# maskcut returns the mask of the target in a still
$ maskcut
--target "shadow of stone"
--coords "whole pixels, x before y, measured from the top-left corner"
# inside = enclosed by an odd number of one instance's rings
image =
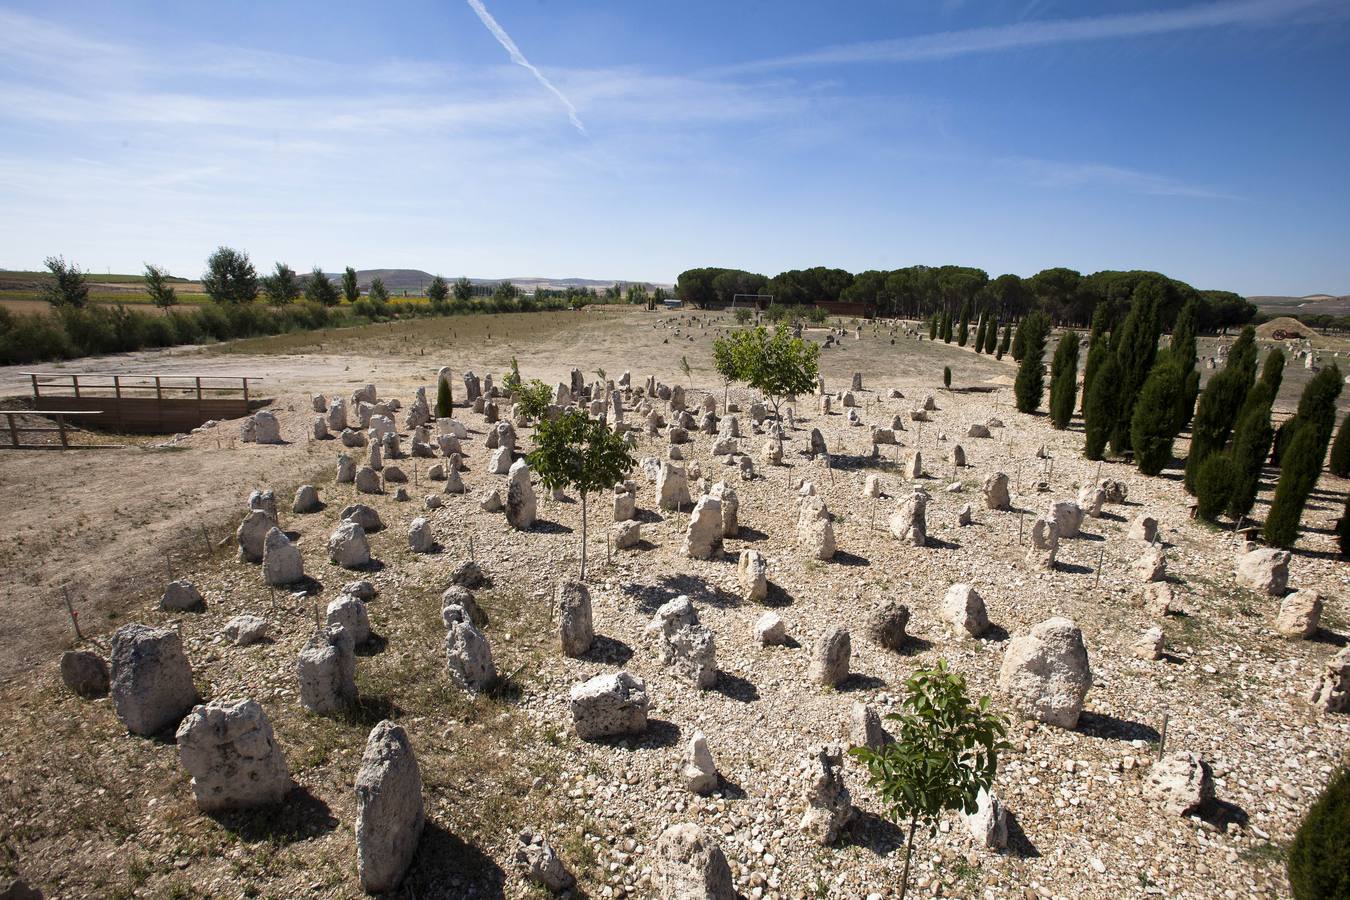
[[[1214,825],[1222,831],[1226,829],[1229,824],[1234,824],[1244,828],[1248,825],[1249,815],[1243,808],[1233,803],[1223,800],[1216,799],[1200,811],[1201,818]]]
[[[662,576],[657,583],[669,593],[667,600],[681,594],[689,596],[692,601],[720,608],[739,606],[741,602],[739,597],[728,592],[699,575],[689,574]]]
[[[764,532],[749,526],[739,525],[735,539],[750,542],[756,542],[766,540],[768,535]]]
[[[283,590],[291,594],[298,593],[303,593],[308,596],[312,596],[320,594],[325,590],[323,584],[313,577],[309,575],[305,575],[301,580],[292,584],[276,589]]]
[[[387,648],[388,644],[387,638],[373,631],[372,631],[368,640],[364,643],[355,647],[354,652],[356,656],[365,657],[372,657],[381,653]]]
[[[753,683],[742,677],[723,671],[719,671],[717,683],[713,689],[731,699],[746,703],[751,703],[761,699],[758,691]]]
[[[375,573],[381,571],[386,567],[382,560],[372,558],[367,564],[349,569],[346,571],[369,573]]]
[[[561,523],[543,519],[537,519],[528,531],[531,533],[546,534],[570,534],[574,532],[574,529]]]
[[[869,811],[858,809],[855,818],[843,834],[841,843],[865,848],[879,857],[886,857],[905,846],[904,832],[892,822]]]
[[[890,651],[902,656],[909,656],[932,649],[934,643],[918,635],[908,634],[898,650]]]
[[[634,651],[628,644],[621,640],[604,635],[595,635],[590,648],[581,658],[595,662],[622,666],[632,658]]]
[[[1087,736],[1127,742],[1137,740],[1143,740],[1149,742],[1157,742],[1160,736],[1157,730],[1150,726],[1139,722],[1119,718],[1111,715],[1084,711],[1080,716],[1076,731]]]
[[[302,536],[299,531],[291,530],[285,530],[283,533],[289,541],[294,542],[300,541]]]
[[[853,673],[840,684],[836,686],[836,690],[842,693],[847,693],[870,690],[876,690],[886,687],[887,683],[884,679],[875,676]]]
[[[770,608],[779,608],[788,606],[794,603],[795,598],[780,585],[770,580],[767,584],[767,591],[765,599],[761,602],[763,606]]]
[[[1127,521],[1125,516],[1120,515],[1103,510],[1102,514],[1097,518],[1122,523]]]
[[[1010,636],[1006,629],[999,625],[991,623],[987,629],[976,639],[993,643],[1003,642],[1008,640]]]
[[[1077,564],[1061,562],[1056,561],[1055,570],[1069,574],[1091,574],[1094,570],[1087,566]]]
[[[746,792],[740,785],[735,782],[731,781],[719,773],[719,783],[717,788],[714,792],[715,795],[720,793],[724,798],[732,800],[740,800],[744,799],[748,796]]]
[[[863,567],[872,565],[869,559],[847,551],[837,550],[834,555],[832,561],[846,567]]]
[[[207,814],[225,829],[241,839],[250,842],[265,841],[271,844],[289,844],[319,836],[333,831],[339,823],[327,804],[304,786],[296,786],[279,805],[259,808]]]
[[[396,896],[420,897],[452,897],[505,898],[506,873],[492,858],[473,845],[460,839],[434,820],[428,819],[425,824],[416,854]]]
[[[675,746],[679,743],[681,732],[679,726],[672,722],[661,719],[649,718],[647,729],[636,743],[643,748],[662,748]]]
[[[665,518],[653,510],[645,509],[635,509],[634,519],[640,523],[647,524],[652,524],[665,521]]]
[[[1104,542],[1106,539],[1104,535],[1083,531],[1080,530],[1076,538],[1092,542]]]
[[[1318,643],[1325,643],[1339,648],[1344,647],[1350,642],[1346,637],[1338,633],[1332,631],[1325,627],[1319,627],[1317,631],[1308,639]]]
[[[388,697],[381,694],[358,694],[358,699],[339,716],[350,724],[371,727],[383,720],[397,717],[403,711]]]
[[[955,550],[960,549],[962,545],[958,543],[937,538],[930,535],[926,539],[925,546],[936,549]]]
[[[1010,855],[1023,859],[1041,858],[1041,853],[1024,831],[1016,814],[1008,809],[1006,816],[1008,843],[1007,841],[1007,851]]]

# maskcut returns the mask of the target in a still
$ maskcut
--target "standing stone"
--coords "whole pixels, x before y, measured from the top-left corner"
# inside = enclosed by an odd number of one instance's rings
[[[575,877],[569,872],[548,842],[542,836],[525,829],[519,834],[513,860],[515,867],[523,879],[540,885],[552,893],[557,894],[568,890],[575,885]]]
[[[102,657],[92,651],[82,650],[67,650],[61,655],[60,668],[63,683],[76,694],[87,699],[104,696],[108,693],[110,680],[108,666]]]
[[[316,630],[300,652],[297,663],[297,674],[300,702],[309,711],[323,715],[337,714],[356,700],[354,641],[352,634],[341,626],[331,625]]]
[[[1133,655],[1146,661],[1154,661],[1162,657],[1164,648],[1164,635],[1161,629],[1155,626],[1146,630],[1143,634],[1130,648]]]
[[[1314,686],[1309,699],[1316,709],[1329,713],[1350,713],[1350,647],[1345,647],[1327,661],[1322,674]]]
[[[668,900],[735,900],[737,894],[733,886],[732,874],[722,849],[694,823],[681,823],[668,826],[658,838],[653,876],[656,890],[655,895]]]
[[[465,388],[465,397],[467,403],[471,403],[480,399],[482,394],[481,383],[478,377],[472,371],[467,371],[463,373],[462,378]]]
[[[176,726],[197,701],[191,667],[184,653],[178,632],[171,628],[156,629],[137,624],[129,624],[115,631],[111,645],[111,694],[119,718],[131,733],[145,736],[154,735],[172,725]]]
[[[530,470],[525,460],[521,458],[511,465],[508,475],[507,497],[505,503],[505,511],[508,524],[519,530],[527,530],[532,527],[536,519],[537,499],[530,481]]]
[[[1202,811],[1215,800],[1215,790],[1210,766],[1196,753],[1189,751],[1175,751],[1165,755],[1151,766],[1142,790],[1145,798],[1160,804],[1166,812],[1179,817]]]
[[[409,548],[413,553],[424,554],[432,552],[435,548],[435,540],[429,520],[424,517],[417,517],[410,523],[408,535]]]
[[[906,458],[903,473],[905,478],[912,480],[920,479],[923,475],[923,470],[922,455],[920,451],[916,450]]]
[[[368,565],[372,559],[365,531],[359,523],[349,521],[341,523],[328,540],[328,549],[330,561],[345,568],[354,569]]]
[[[811,457],[823,456],[827,454],[827,445],[819,428],[812,428],[809,439],[809,448]]]
[[[280,423],[273,412],[265,410],[255,413],[252,417],[254,424],[254,433],[256,442],[260,444],[282,444],[280,433]]]
[[[1158,524],[1156,518],[1141,513],[1132,522],[1128,534],[1129,539],[1151,544],[1157,536]]]
[[[343,397],[334,397],[330,402],[327,409],[327,423],[330,430],[340,432],[348,428],[347,407]]]
[[[362,888],[369,894],[391,892],[399,886],[416,853],[425,821],[420,770],[405,728],[385,719],[377,724],[370,733],[355,781],[357,865]]]
[[[1127,496],[1127,485],[1123,482],[1112,479],[1104,479],[1098,484],[1106,494],[1106,502],[1114,504],[1123,504]]]
[[[958,515],[957,523],[959,527],[966,527],[973,524],[973,510],[971,504],[967,503],[959,510]]]
[[[693,793],[703,795],[711,793],[718,786],[718,774],[704,735],[702,731],[696,731],[686,747],[680,772],[685,789]]]
[[[265,540],[263,562],[263,573],[265,582],[271,586],[282,586],[294,584],[304,580],[303,560],[299,550],[279,528],[273,527],[268,533]]]
[[[1138,580],[1146,582],[1160,582],[1166,580],[1166,555],[1160,548],[1150,547],[1132,564],[1131,569],[1132,573]]]
[[[882,478],[876,474],[868,474],[865,480],[861,495],[864,498],[874,499],[879,498],[884,494]]]
[[[199,591],[193,583],[185,579],[179,579],[168,584],[160,602],[160,609],[167,611],[202,611],[205,607],[205,601]]]
[[[354,504],[343,507],[338,518],[343,522],[354,522],[360,525],[368,534],[377,532],[385,527],[377,511],[372,507],[365,504]]]
[[[658,504],[661,509],[670,510],[677,510],[691,503],[685,467],[672,465],[668,462],[661,462],[657,480]]]
[[[1291,557],[1290,551],[1265,548],[1245,552],[1240,559],[1237,569],[1237,580],[1240,585],[1254,591],[1272,596],[1280,596],[1286,591],[1288,580],[1288,568]]]
[[[990,794],[982,787],[977,794],[977,808],[972,814],[961,814],[968,830],[978,846],[988,849],[1001,849],[1007,846],[1008,834],[1006,812],[995,795]]]
[[[513,463],[513,454],[510,448],[499,447],[490,455],[486,473],[494,475],[503,475],[508,474]]]
[[[720,480],[711,487],[709,495],[720,502],[722,527],[722,536],[727,537],[737,537],[739,526],[738,520],[739,504],[738,496],[733,486],[724,480]]]
[[[758,618],[754,627],[754,638],[762,646],[784,645],[787,641],[786,627],[781,618],[776,613],[768,612]]]
[[[1030,634],[1013,638],[1005,653],[998,680],[999,689],[1010,696],[1013,706],[1023,716],[1067,729],[1075,729],[1092,677],[1081,631],[1071,620],[1056,616],[1032,627]]]
[[[982,438],[986,439],[992,436],[988,426],[984,424],[974,423],[968,429],[966,435],[972,438]]]
[[[801,831],[823,846],[834,842],[843,828],[850,822],[856,813],[843,777],[843,749],[834,745],[826,745],[809,754],[804,761],[803,772],[807,805],[799,826]]]
[[[986,508],[993,510],[1009,510],[1011,506],[1009,490],[1009,480],[1007,474],[1000,472],[990,474],[985,478],[982,488]]]
[[[767,596],[767,561],[763,554],[754,549],[745,549],[740,553],[737,569],[737,578],[743,600],[751,602],[762,602]]]
[[[941,617],[952,626],[956,637],[960,638],[981,636],[989,629],[990,625],[985,604],[980,594],[970,584],[958,583],[952,585],[945,594],[941,606]]]
[[[1102,514],[1102,508],[1106,500],[1106,492],[1097,485],[1086,485],[1078,492],[1077,503],[1082,509],[1085,515],[1091,518],[1100,518]]]
[[[615,487],[613,503],[613,517],[615,522],[621,522],[634,519],[636,515],[636,492],[628,490],[627,485],[622,484]]]
[[[354,481],[357,490],[362,493],[371,494],[381,494],[383,490],[378,473],[371,466],[364,466],[357,470]]]
[[[855,702],[851,710],[849,724],[850,740],[854,747],[866,747],[874,751],[879,751],[894,740],[884,727],[880,716],[875,708],[862,702]]]
[[[574,685],[570,690],[569,706],[577,736],[583,740],[593,740],[605,737],[640,733],[646,730],[649,704],[644,681],[626,671],[598,675],[588,681]]]
[[[236,536],[239,547],[239,557],[241,561],[255,563],[262,562],[265,547],[265,540],[268,533],[276,524],[276,516],[268,514],[265,510],[253,509],[245,516],[236,532]]]
[[[320,511],[323,507],[316,489],[313,485],[302,485],[297,489],[292,507],[293,514],[306,514]]]
[[[897,651],[903,649],[909,639],[906,630],[911,615],[909,607],[892,599],[883,601],[871,610],[867,619],[867,634],[871,640],[884,648]]]
[[[1055,521],[1044,518],[1038,518],[1033,523],[1030,530],[1030,545],[1026,555],[1026,561],[1034,567],[1047,570],[1053,570],[1056,562],[1059,535]]]
[[[329,603],[326,610],[326,625],[343,628],[351,637],[353,644],[357,646],[365,645],[370,640],[371,632],[367,608],[363,600],[348,594],[342,594]]]
[[[889,520],[889,526],[893,535],[904,543],[918,547],[926,546],[926,505],[930,498],[924,490],[916,490],[898,505],[896,512],[892,514]]]
[[[1070,538],[1078,536],[1084,515],[1083,511],[1075,501],[1058,501],[1052,503],[1049,508],[1046,517],[1055,523],[1060,538]]]
[[[337,462],[336,483],[342,484],[354,482],[356,473],[355,465],[350,455],[343,453],[338,455]]]
[[[227,621],[222,629],[221,634],[234,646],[248,646],[260,642],[265,639],[268,628],[268,621],[260,616],[246,615],[238,615]]]
[[[1284,598],[1275,621],[1275,627],[1278,633],[1287,638],[1300,639],[1310,638],[1317,632],[1323,607],[1323,599],[1313,591],[1303,590],[1291,594]]]
[[[711,496],[703,496],[698,502],[690,518],[682,550],[683,554],[694,559],[711,559],[721,547],[723,531],[721,504],[719,500]]]
[[[835,687],[847,680],[850,674],[851,641],[849,633],[846,629],[836,626],[823,634],[816,643],[809,673],[810,680],[823,686]]]
[[[283,754],[274,737],[270,723],[261,706],[251,698],[232,702],[220,700],[195,707],[177,728],[176,738],[181,763],[191,777],[191,785],[199,809],[205,812],[252,808],[279,804],[294,786]]]
[[[809,497],[802,501],[797,526],[797,543],[815,559],[824,560],[832,559],[836,551],[836,544],[830,515],[823,501],[818,497]]]
[[[327,427],[326,419],[322,416],[314,416],[312,426],[312,436],[314,440],[324,440],[330,437]]]
[[[591,598],[586,585],[579,581],[569,580],[559,586],[557,605],[561,648],[565,656],[580,657],[590,650],[594,639]]]
[[[491,687],[498,679],[488,640],[470,620],[460,620],[449,624],[444,644],[447,663],[447,671],[452,681],[465,690],[475,693],[481,693]]]

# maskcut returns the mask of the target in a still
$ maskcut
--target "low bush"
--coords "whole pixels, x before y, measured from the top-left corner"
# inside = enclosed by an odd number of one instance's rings
[[[1296,900],[1328,900],[1350,897],[1350,769],[1343,768],[1332,780],[1309,810],[1298,830],[1289,849],[1287,868],[1292,893]]]

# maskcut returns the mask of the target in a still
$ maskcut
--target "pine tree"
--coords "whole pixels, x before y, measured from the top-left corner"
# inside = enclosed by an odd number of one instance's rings
[[[1297,541],[1301,516],[1308,498],[1321,472],[1323,448],[1319,443],[1317,429],[1306,424],[1295,432],[1284,454],[1280,476],[1263,530],[1263,538],[1269,545],[1285,548],[1291,547]]]
[[[1234,428],[1232,445],[1228,453],[1234,464],[1233,488],[1225,511],[1236,520],[1248,514],[1255,503],[1264,466],[1273,436],[1270,418],[1273,395],[1268,384],[1259,381],[1249,393],[1240,411]]]
[[[1211,522],[1216,520],[1218,516],[1230,504],[1237,471],[1233,461],[1228,453],[1212,453],[1199,468],[1196,480],[1197,516]]]
[[[1285,355],[1281,349],[1277,347],[1272,349],[1267,356],[1262,369],[1261,380],[1271,387],[1273,394],[1277,396],[1281,385],[1286,361]]]
[[[1332,445],[1329,466],[1329,470],[1334,474],[1340,477],[1350,476],[1350,413],[1343,420]]]
[[[1004,355],[1009,352],[1009,349],[1012,338],[1012,326],[1010,322],[1004,328],[1003,334],[996,353],[996,359],[1001,360]]]
[[[1106,351],[1086,397],[1084,412],[1085,424],[1085,457],[1090,460],[1101,460],[1119,411],[1119,365],[1114,354]]]
[[[441,275],[435,275],[428,288],[427,295],[431,305],[436,311],[441,311],[447,306],[450,293],[449,285]]]
[[[1071,421],[1076,402],[1077,390],[1077,372],[1079,341],[1076,333],[1068,331],[1061,338],[1057,346],[1052,362],[1050,404],[1051,426],[1062,431]]]
[[[1158,475],[1171,459],[1173,442],[1176,433],[1173,428],[1178,399],[1184,388],[1184,377],[1180,367],[1170,354],[1155,365],[1141,391],[1131,420],[1131,442],[1139,470],[1146,475]]]
[[[998,334],[998,323],[996,318],[991,313],[986,331],[985,344],[984,351],[986,355],[994,355],[996,350]]]
[[[321,268],[316,266],[306,280],[304,293],[307,300],[327,307],[337,305],[340,299],[338,291]]]
[[[1024,341],[1023,353],[1014,385],[1017,410],[1024,413],[1033,413],[1042,405],[1044,388],[1044,368],[1043,359],[1044,349],[1049,330],[1049,321],[1043,312],[1035,311],[1023,319]]]

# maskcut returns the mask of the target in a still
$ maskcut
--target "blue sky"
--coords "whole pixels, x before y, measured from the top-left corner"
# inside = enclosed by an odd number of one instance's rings
[[[670,281],[686,267],[721,264],[765,272],[823,264],[855,270],[953,262],[1026,275],[1047,267],[1156,269],[1199,285],[1250,294],[1350,292],[1350,5],[1340,0],[918,2],[524,0],[356,3],[45,2],[0,4],[0,267],[33,268],[57,252],[94,271],[138,271],[146,260],[194,277],[218,243],[247,249],[261,270],[282,259],[296,268],[408,267],[485,277],[551,275]]]

